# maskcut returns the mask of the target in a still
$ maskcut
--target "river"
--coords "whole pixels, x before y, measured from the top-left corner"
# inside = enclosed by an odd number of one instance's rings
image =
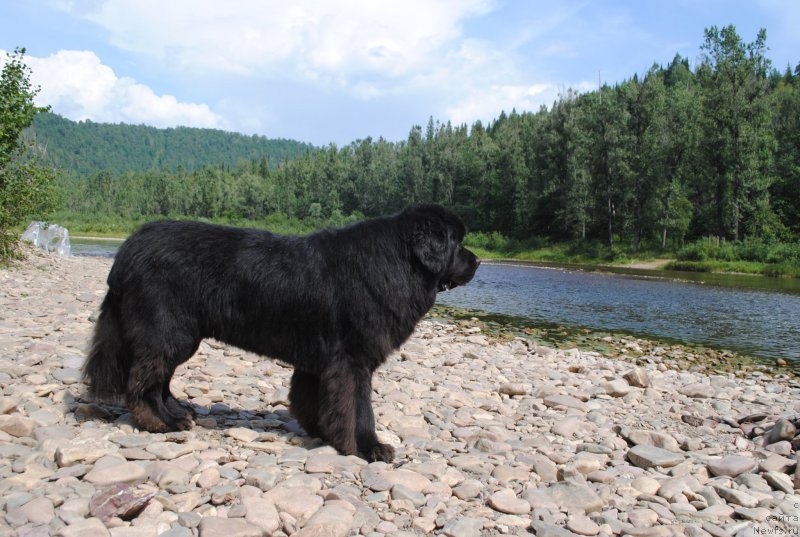
[[[594,271],[567,265],[536,266],[483,262],[471,284],[439,294],[438,302],[444,305],[474,309],[492,313],[519,317],[532,325],[578,327],[607,332],[616,332],[734,351],[766,359],[784,358],[796,363],[800,362],[800,279],[777,278],[743,275],[712,274],[608,268]],[[75,255],[113,255],[120,242],[72,240],[72,248]]]

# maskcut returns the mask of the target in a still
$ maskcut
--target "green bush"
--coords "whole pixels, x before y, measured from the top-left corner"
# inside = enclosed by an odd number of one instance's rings
[[[512,249],[510,248],[512,241],[497,231],[490,232],[472,232],[468,233],[465,239],[465,244],[486,250],[496,252],[507,253]]]

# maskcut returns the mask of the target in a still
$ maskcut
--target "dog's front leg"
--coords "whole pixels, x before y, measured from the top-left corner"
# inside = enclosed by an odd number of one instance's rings
[[[357,455],[356,428],[356,375],[351,365],[344,360],[334,360],[321,372],[319,380],[319,390],[318,425],[320,435],[343,455]]]
[[[365,369],[359,369],[358,378],[356,385],[356,436],[358,451],[367,460],[371,462],[377,461],[390,462],[394,459],[394,450],[389,444],[380,443],[377,437],[375,427],[375,420],[371,401],[372,389],[372,373]]]

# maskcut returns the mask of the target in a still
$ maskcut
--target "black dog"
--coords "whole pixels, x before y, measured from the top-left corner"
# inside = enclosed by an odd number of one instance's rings
[[[282,236],[263,231],[177,221],[145,224],[121,246],[108,277],[109,290],[102,304],[89,357],[82,373],[95,397],[123,395],[138,427],[153,432],[189,429],[192,425],[192,412],[171,394],[169,384],[176,368],[194,354],[203,338],[209,337],[293,364],[290,394],[291,411],[309,434],[323,438],[343,454],[361,453],[367,460],[391,461],[394,450],[377,439],[371,402],[371,377],[376,368],[411,335],[417,323],[433,305],[437,292],[470,282],[480,262],[462,243],[466,228],[456,215],[435,204],[409,208],[397,215],[364,221],[339,230],[327,230],[303,237]]]

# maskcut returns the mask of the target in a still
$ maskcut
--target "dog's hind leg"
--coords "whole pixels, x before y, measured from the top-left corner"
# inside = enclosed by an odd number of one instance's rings
[[[130,372],[126,397],[126,403],[133,416],[133,420],[139,428],[152,432],[164,432],[176,429],[175,425],[163,400],[162,389],[164,381],[169,382],[164,362],[159,360],[148,360],[140,359],[135,362]]]
[[[289,397],[290,403],[290,410],[292,414],[298,421],[309,436],[316,437],[321,437],[319,425],[319,391],[320,381],[319,376],[295,369],[291,378]]]
[[[169,371],[167,378],[162,384],[162,399],[167,412],[176,428],[183,430],[191,428],[193,419],[196,418],[196,411],[192,408],[188,402],[183,402],[177,399],[172,393],[170,389],[170,382],[178,366],[185,362],[196,352],[201,340],[197,339],[195,343],[191,346],[191,351],[187,351],[177,356],[178,360],[167,360]]]
[[[134,361],[130,371],[126,396],[127,404],[133,415],[134,421],[140,428],[153,432],[160,432],[189,429],[192,425],[191,412],[170,393],[169,384],[177,366],[190,358],[199,344],[199,339],[176,330],[167,336],[149,333],[146,343],[136,346]]]

